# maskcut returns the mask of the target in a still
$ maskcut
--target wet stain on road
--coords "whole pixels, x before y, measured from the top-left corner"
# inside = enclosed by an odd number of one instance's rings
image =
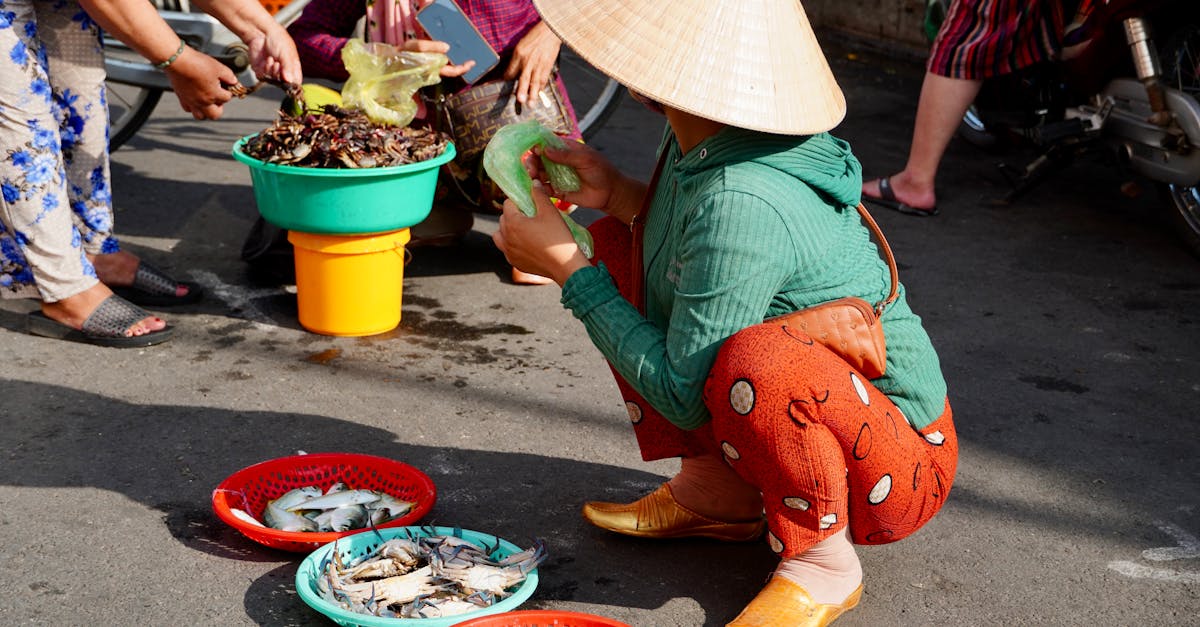
[[[1073,383],[1069,381],[1055,377],[1037,376],[1028,375],[1017,378],[1020,382],[1032,384],[1039,390],[1070,392],[1078,394],[1082,394],[1091,390],[1088,387]]]
[[[397,330],[401,334],[412,334],[441,339],[461,341],[478,341],[487,336],[503,334],[512,335],[525,335],[533,333],[528,329],[519,325],[499,323],[471,326],[457,321],[453,312],[446,312],[448,316],[438,315],[443,312],[435,312],[428,316],[420,312],[413,312],[405,316]]]
[[[242,333],[253,329],[253,324],[247,321],[240,321],[208,329],[208,334],[218,339],[214,343],[216,348],[221,349],[228,348],[245,341],[246,337]]]
[[[343,353],[342,349],[336,348],[331,348],[320,352],[308,355],[304,359],[304,361],[321,365],[326,365],[330,362],[340,357]]]
[[[246,337],[239,335],[222,337],[214,343],[217,348],[228,348],[245,341]]]

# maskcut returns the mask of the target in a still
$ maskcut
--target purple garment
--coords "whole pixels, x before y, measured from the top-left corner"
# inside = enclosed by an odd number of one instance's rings
[[[353,34],[357,21],[366,15],[365,0],[311,0],[298,19],[287,28],[295,40],[306,75],[344,82],[349,77],[341,59],[341,49]],[[493,74],[502,73],[508,57],[522,37],[541,20],[530,0],[460,0],[459,4],[464,13],[502,58]]]
[[[341,50],[353,34],[358,21],[366,15],[366,0],[311,0],[298,19],[287,28],[295,41],[305,75],[337,81],[345,81],[349,76],[341,57]],[[500,60],[494,69],[477,82],[500,79],[510,60],[512,51],[529,30],[541,21],[530,0],[458,0],[458,4],[486,40],[500,56]],[[578,119],[561,74],[554,77],[554,85],[562,96],[567,114],[571,121],[572,131],[565,137],[575,140],[582,140],[578,127]],[[469,87],[459,79],[448,79],[442,83],[450,90],[459,91]]]

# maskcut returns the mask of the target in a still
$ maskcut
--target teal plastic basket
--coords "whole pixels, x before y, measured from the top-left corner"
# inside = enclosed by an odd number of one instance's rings
[[[381,617],[351,612],[323,598],[317,585],[322,565],[335,548],[344,562],[364,556],[372,552],[384,541],[395,538],[409,538],[448,535],[458,536],[481,547],[496,548],[490,557],[501,558],[523,551],[520,547],[496,536],[475,531],[445,527],[412,526],[379,529],[378,533],[368,531],[345,537],[323,546],[310,554],[300,563],[296,576],[296,588],[303,601],[338,624],[347,627],[450,627],[473,618],[515,610],[532,595],[538,585],[539,577],[537,569],[530,571],[520,586],[509,597],[477,611],[441,618],[407,619]]]
[[[244,153],[242,147],[253,135],[237,140],[231,151],[235,159],[249,166],[255,199],[260,213],[266,221],[282,228],[307,233],[341,235],[361,235],[408,228],[424,220],[431,212],[440,166],[454,158],[456,151],[452,143],[437,157],[416,163],[378,168],[317,168],[265,163]]]

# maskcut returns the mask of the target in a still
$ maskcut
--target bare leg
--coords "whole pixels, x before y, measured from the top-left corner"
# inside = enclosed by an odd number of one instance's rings
[[[888,178],[897,199],[913,207],[927,209],[936,206],[935,181],[938,167],[950,140],[953,136],[962,117],[979,92],[983,81],[950,78],[926,72],[919,100],[909,157],[904,170]],[[880,198],[879,178],[863,183],[862,192],[865,197]]]
[[[741,521],[753,519],[762,515],[763,507],[761,495],[755,487],[745,481],[718,455],[682,458],[680,472],[668,482],[678,503],[702,515],[722,521]]]

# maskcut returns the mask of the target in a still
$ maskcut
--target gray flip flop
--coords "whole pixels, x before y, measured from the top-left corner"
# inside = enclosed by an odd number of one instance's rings
[[[31,312],[26,319],[27,332],[34,335],[115,348],[146,347],[164,342],[174,334],[174,328],[169,326],[163,329],[142,335],[128,337],[124,335],[130,327],[151,315],[144,310],[114,294],[102,302],[84,322],[81,329],[76,329],[48,317],[40,311]]]
[[[936,206],[928,209],[911,206],[897,199],[890,183],[890,177],[884,177],[879,180],[879,186],[881,197],[863,196],[862,200],[912,216],[929,217],[938,215],[939,211]]]
[[[112,287],[114,292],[134,304],[153,307],[176,306],[194,303],[201,299],[203,291],[199,286],[192,283],[177,281],[144,261],[140,261],[136,271],[132,285],[128,287]],[[183,296],[177,296],[176,292],[179,285],[187,286],[189,292]]]

